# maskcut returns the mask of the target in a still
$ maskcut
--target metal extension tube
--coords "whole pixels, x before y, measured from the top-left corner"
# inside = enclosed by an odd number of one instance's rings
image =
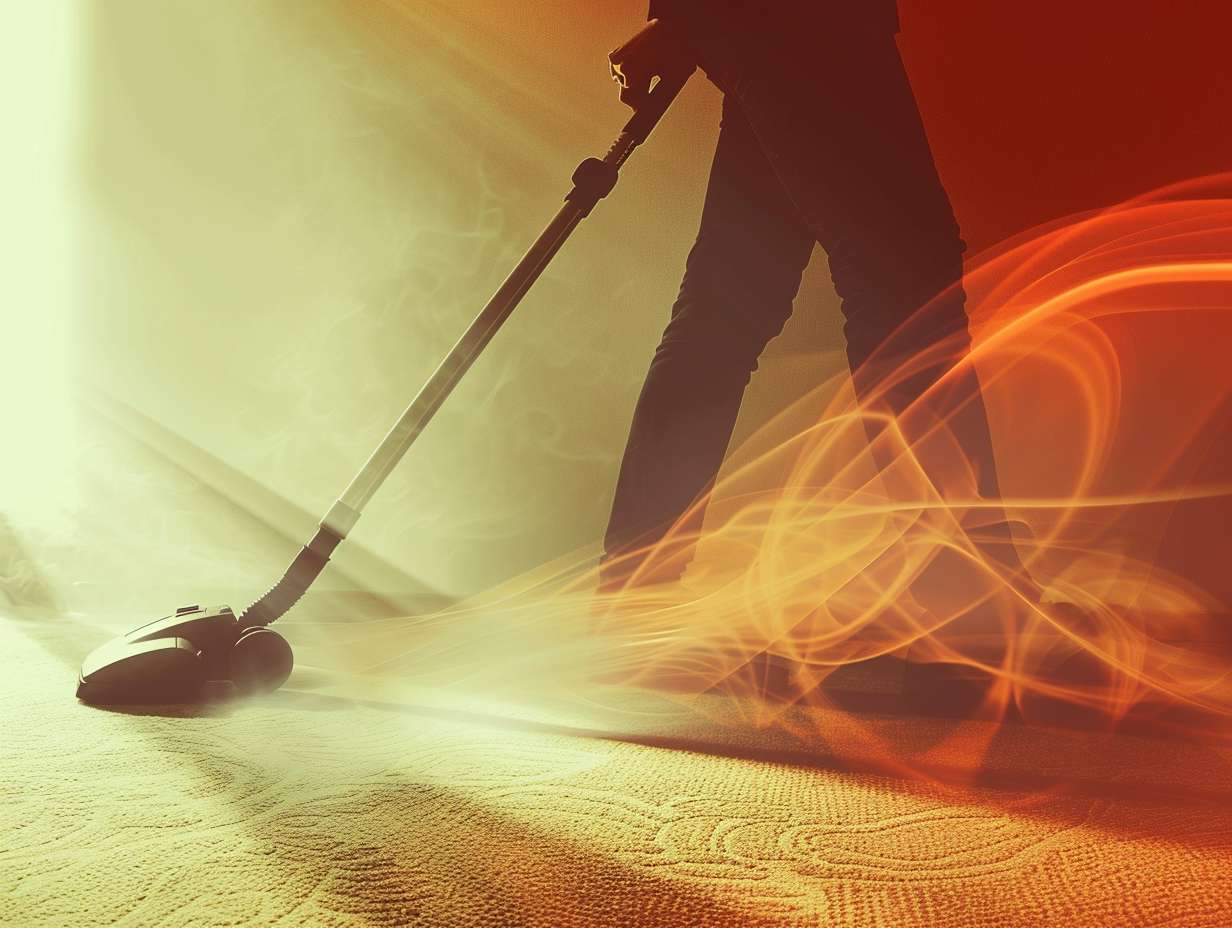
[[[660,80],[624,127],[603,159],[585,159],[572,176],[573,186],[561,208],[443,360],[321,522],[312,540],[302,548],[277,584],[241,614],[240,626],[265,626],[275,621],[300,599],[325,566],[337,545],[345,538],[368,503],[458,383],[584,217],[614,188],[621,167],[655,127],[691,74],[687,73],[673,78]]]

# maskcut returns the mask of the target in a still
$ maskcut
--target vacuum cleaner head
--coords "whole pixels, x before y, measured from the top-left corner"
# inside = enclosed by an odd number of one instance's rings
[[[209,610],[192,604],[112,640],[91,652],[82,663],[76,694],[84,702],[100,705],[176,704],[197,701],[207,683],[228,682],[243,694],[277,690],[289,676],[294,662],[289,644],[276,632],[260,625],[243,627],[228,605]]]

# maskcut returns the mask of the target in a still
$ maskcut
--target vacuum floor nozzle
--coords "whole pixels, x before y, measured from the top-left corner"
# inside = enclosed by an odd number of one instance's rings
[[[289,678],[294,659],[287,641],[276,632],[262,626],[243,628],[228,605],[210,609],[191,605],[109,641],[90,653],[82,663],[76,694],[82,701],[96,705],[134,705],[175,704],[199,701],[207,683],[229,683],[239,692],[246,694],[275,690]]]

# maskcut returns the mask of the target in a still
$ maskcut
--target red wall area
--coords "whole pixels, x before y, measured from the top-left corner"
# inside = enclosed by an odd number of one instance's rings
[[[902,48],[940,169],[972,253],[1041,223],[1077,212],[1103,207],[1179,180],[1232,169],[1232,4],[1223,0],[1036,0],[1030,3],[965,0],[900,0]],[[1226,526],[1232,518],[1232,502],[1227,497],[1178,505],[1169,517],[1154,562],[1195,580],[1226,603],[1232,603]],[[1204,435],[1196,438],[1174,483],[1217,484],[1231,479],[1232,441],[1226,427],[1232,413],[1225,402]],[[1173,365],[1212,364],[1212,345],[1187,343],[1175,333],[1169,348],[1143,343],[1139,353],[1152,359],[1154,387],[1181,404]],[[1227,623],[1217,633],[1232,640]]]
[[[900,42],[943,177],[973,251],[1043,221],[1115,202],[1178,179],[1232,169],[1232,125],[1228,118],[1232,95],[1232,4],[1223,0],[1034,0],[1030,3],[968,0],[900,0],[902,27]]]

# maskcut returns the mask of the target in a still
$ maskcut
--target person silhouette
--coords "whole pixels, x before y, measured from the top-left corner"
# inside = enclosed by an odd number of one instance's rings
[[[888,391],[877,388],[885,373],[903,359],[944,341],[951,362],[970,345],[962,279],[965,245],[937,169],[896,40],[899,27],[895,0],[783,0],[768,9],[743,0],[654,0],[648,25],[608,57],[623,102],[635,108],[659,76],[699,66],[723,94],[722,116],[697,237],[687,258],[683,280],[637,402],[619,474],[600,564],[601,589],[618,590],[630,581],[669,582],[679,579],[684,561],[648,574],[638,553],[659,540],[712,486],[727,449],[746,386],[765,347],[786,323],[815,243],[825,250],[843,314],[847,354],[857,395],[898,415],[920,397],[952,363],[938,362]],[[982,498],[1000,498],[987,419],[975,373],[965,373],[949,418]],[[991,529],[1013,558],[1007,523]],[[928,303],[928,322],[903,326]]]

